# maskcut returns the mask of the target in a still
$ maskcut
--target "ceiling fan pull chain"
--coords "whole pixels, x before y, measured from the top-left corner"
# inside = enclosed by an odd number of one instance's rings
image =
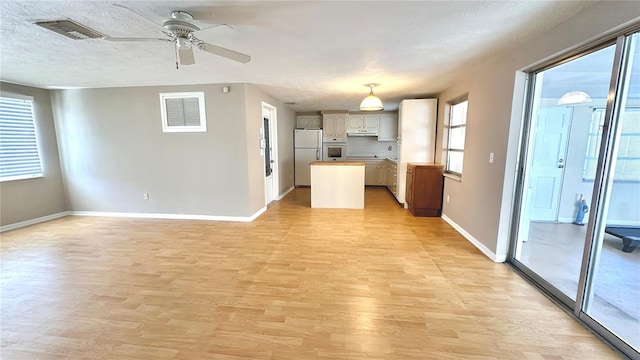
[[[176,46],[174,46],[175,53],[176,69],[179,69],[178,51],[178,49],[177,44]]]

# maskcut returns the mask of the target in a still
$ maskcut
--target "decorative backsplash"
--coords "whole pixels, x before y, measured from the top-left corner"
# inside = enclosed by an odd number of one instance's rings
[[[377,141],[377,137],[348,137],[347,144],[347,156],[377,156],[382,158],[391,157],[397,157],[397,142],[394,141],[384,142]]]

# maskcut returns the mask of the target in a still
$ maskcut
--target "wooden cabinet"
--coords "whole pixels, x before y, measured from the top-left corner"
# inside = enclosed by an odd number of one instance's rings
[[[429,163],[408,163],[407,168],[406,177],[405,200],[409,210],[415,216],[427,216],[434,217],[441,216],[442,208],[443,174],[443,166],[439,164]]]
[[[355,115],[349,115],[347,125],[347,131],[362,130],[370,130],[370,132],[377,132],[379,129],[379,123],[380,119],[378,114],[364,115],[357,114]]]
[[[365,160],[365,185],[374,186],[386,186],[386,160]]]
[[[379,160],[376,167],[375,172],[375,180],[374,178],[375,185],[386,186],[386,160]]]
[[[298,115],[296,119],[296,128],[321,128],[322,126],[322,119],[321,115],[317,114],[313,115]]]
[[[348,117],[348,113],[347,112],[343,113],[335,113],[323,114],[323,142],[347,142],[346,124]]]
[[[366,160],[365,163],[365,185],[375,185],[376,171],[377,164],[377,160]]]
[[[377,134],[379,130],[379,114],[353,114],[349,116],[347,122],[347,134],[356,133],[360,134],[362,133]]]
[[[378,141],[397,141],[398,131],[398,122],[396,114],[381,114],[379,118],[379,124]]]
[[[347,123],[347,131],[356,129],[360,129],[364,128],[364,115],[349,115]]]
[[[386,184],[387,188],[391,191],[394,196],[397,196],[397,164],[392,162],[388,160],[386,160],[387,167],[386,170]]]

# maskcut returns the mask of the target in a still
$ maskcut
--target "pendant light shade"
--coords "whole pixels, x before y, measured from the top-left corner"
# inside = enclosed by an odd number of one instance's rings
[[[584,92],[580,91],[573,91],[565,94],[558,100],[557,105],[575,105],[591,103],[592,101],[590,96]]]
[[[370,92],[368,96],[361,102],[360,107],[360,111],[378,111],[383,110],[383,106],[382,102],[373,92],[373,88],[377,84],[369,84]]]

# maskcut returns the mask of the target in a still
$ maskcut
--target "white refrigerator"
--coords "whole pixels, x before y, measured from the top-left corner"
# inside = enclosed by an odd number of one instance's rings
[[[294,156],[295,186],[311,186],[310,166],[310,162],[317,161],[322,161],[322,129],[294,129]]]

